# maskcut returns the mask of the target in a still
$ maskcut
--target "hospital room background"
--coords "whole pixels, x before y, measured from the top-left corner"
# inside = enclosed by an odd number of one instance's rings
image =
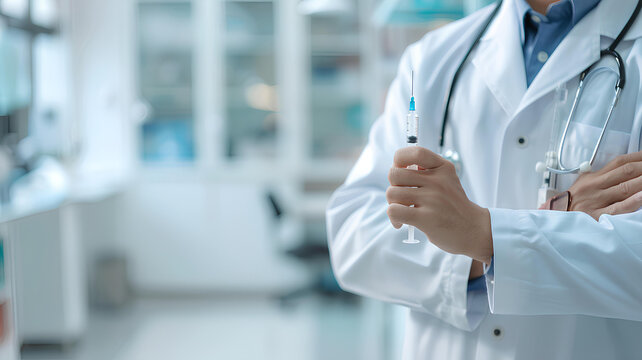
[[[250,359],[288,360],[399,359],[405,309],[343,292],[332,275],[326,242],[324,210],[332,191],[341,184],[366,142],[368,129],[379,114],[403,49],[428,31],[464,16],[491,1],[473,0],[0,0],[0,360],[89,360]]]

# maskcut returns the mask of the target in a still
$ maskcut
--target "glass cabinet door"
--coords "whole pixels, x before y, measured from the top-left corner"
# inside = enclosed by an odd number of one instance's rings
[[[277,135],[279,128],[279,112],[275,68],[275,48],[274,3],[269,1],[225,1],[225,90],[225,153],[228,158],[256,158],[260,159],[273,158],[277,155]]]
[[[159,163],[191,162],[195,158],[193,100],[193,76],[192,72],[193,52],[192,5],[188,2],[170,2],[148,3],[138,3],[138,89],[140,98],[149,106],[149,115],[142,126],[142,158],[144,162]]]
[[[311,154],[314,159],[353,159],[364,145],[365,107],[362,94],[362,58],[360,52],[360,25],[356,14],[330,17],[314,16],[310,18],[310,82]]]

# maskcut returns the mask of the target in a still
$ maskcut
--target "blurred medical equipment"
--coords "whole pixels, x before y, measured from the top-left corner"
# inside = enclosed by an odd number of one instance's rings
[[[11,205],[13,211],[27,211],[44,207],[53,207],[62,203],[69,194],[69,176],[61,163],[53,157],[43,157],[35,163],[33,170],[16,180],[12,185],[10,189]]]
[[[129,281],[128,261],[125,255],[117,251],[114,250],[97,255],[98,257],[95,261],[93,278],[89,289],[92,303],[103,308],[114,309],[122,308],[128,304],[131,299],[131,291]]]
[[[406,138],[407,146],[417,146],[418,138],[418,123],[419,119],[416,110],[414,95],[414,71],[411,71],[411,97],[409,105],[409,111],[407,116],[406,125]],[[419,240],[415,239],[415,227],[411,225],[408,225],[408,238],[403,240],[404,243],[410,244],[414,244],[419,243]],[[418,170],[418,165],[410,165],[408,169]]]
[[[305,264],[305,269],[309,275],[309,280],[283,293],[279,297],[280,305],[285,306],[292,304],[295,299],[312,294],[317,294],[329,297],[337,297],[349,299],[354,299],[354,297],[340,288],[333,274],[329,261],[329,251],[326,243],[325,222],[321,221],[321,232],[315,226],[313,219],[307,219],[305,226],[299,222],[292,221],[295,216],[289,213],[282,205],[280,199],[274,191],[269,190],[266,195],[269,204],[273,211],[276,229],[275,234],[278,248],[290,257],[298,260],[301,264]]]
[[[315,16],[349,16],[355,13],[355,6],[352,0],[303,0],[298,4],[297,9],[302,15]]]
[[[437,20],[445,21],[458,19],[464,16],[464,8],[462,1],[444,0],[383,0],[373,14],[373,23],[379,26],[391,24],[399,25],[416,24],[429,22]]]
[[[600,146],[626,80],[624,63],[619,53],[615,50],[635,21],[642,7],[642,1],[638,1],[635,9],[626,24],[609,47],[600,52],[600,58],[584,70],[580,76],[580,82],[575,95],[572,108],[561,136],[556,158],[547,153],[545,162],[538,162],[535,169],[539,172],[547,171],[558,174],[582,173],[590,171]],[[566,167],[562,162],[562,151],[570,124],[573,119],[583,91],[590,77],[607,68],[600,68],[592,71],[598,63],[607,57],[611,57],[616,61],[618,68],[618,79],[615,86],[613,99],[609,108],[607,117],[603,125],[602,130],[588,161],[581,162],[578,166]],[[442,156],[453,163],[458,170],[459,176],[462,168],[462,161],[458,153],[454,150],[444,152],[445,132],[447,127],[449,108],[457,81],[463,68],[472,52],[477,46],[488,27],[499,11],[502,1],[500,0],[470,47],[456,71],[453,77],[446,101],[442,123],[439,147]]]

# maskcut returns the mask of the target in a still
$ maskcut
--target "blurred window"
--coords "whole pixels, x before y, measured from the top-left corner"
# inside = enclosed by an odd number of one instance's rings
[[[356,14],[331,17],[310,17],[310,48],[311,52],[310,85],[311,139],[311,152],[313,158],[334,159],[353,159],[358,155],[365,141],[364,130],[367,126],[365,110],[366,106],[363,100],[362,58],[360,49],[362,32]]]
[[[276,85],[275,58],[274,3],[270,1],[225,1],[225,21],[226,39],[225,43],[226,105],[226,156],[232,158],[274,158],[277,154],[277,135],[279,128],[279,106],[277,97],[278,89]]]
[[[149,163],[177,163],[193,161],[195,156],[193,102],[193,30],[192,7],[189,2],[171,3],[140,3],[138,7],[138,71],[139,95],[149,108],[149,114],[142,126],[142,160]]]
[[[33,118],[35,100],[40,95],[37,91],[43,80],[38,76],[34,75],[34,67],[40,60],[41,52],[37,51],[39,38],[54,38],[57,32],[57,16],[50,16],[46,23],[39,24],[34,21],[34,4],[43,1],[15,0],[0,0],[0,142],[11,147],[15,146],[18,141],[31,134],[30,120],[38,120]],[[57,14],[58,2],[51,0],[48,12]]]

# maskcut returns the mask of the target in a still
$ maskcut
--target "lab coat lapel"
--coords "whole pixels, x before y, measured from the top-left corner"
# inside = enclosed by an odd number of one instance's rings
[[[526,90],[526,82],[523,55],[516,13],[513,0],[505,0],[496,18],[483,36],[471,61],[493,95],[509,116],[513,116]]]
[[[527,91],[519,106],[518,112],[522,110],[552,90],[560,84],[566,82],[580,74],[586,68],[599,59],[600,55],[600,34],[599,7],[605,4],[599,4],[598,8],[588,14],[577,24],[573,28],[557,47],[548,60],[534,79]]]

